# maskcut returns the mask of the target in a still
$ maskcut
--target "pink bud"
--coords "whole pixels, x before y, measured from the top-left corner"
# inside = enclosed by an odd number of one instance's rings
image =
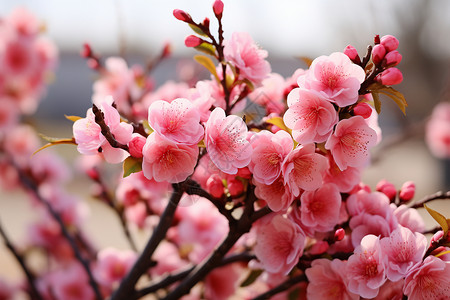
[[[146,142],[146,138],[143,136],[139,134],[133,134],[133,138],[131,140],[128,144],[129,150],[131,156],[137,158],[141,158],[143,157],[142,150]]]
[[[205,18],[203,22],[202,23],[203,26],[207,28],[209,28],[210,22],[209,18]]]
[[[395,85],[401,83],[403,79],[403,76],[400,70],[396,68],[389,68],[384,71],[376,76],[376,81],[377,81],[384,85]]]
[[[81,57],[86,58],[93,56],[92,55],[92,50],[89,44],[84,42],[83,47],[80,53]]]
[[[192,20],[190,15],[184,11],[179,9],[175,9],[173,12],[174,17],[179,20],[184,22],[188,22]]]
[[[380,44],[380,39],[379,35],[375,35],[374,39],[374,43],[375,45]]]
[[[360,63],[360,59],[357,51],[353,46],[349,45],[344,49],[344,54],[345,54],[349,57],[352,62],[356,63]]]
[[[218,174],[212,174],[208,179],[206,183],[206,188],[207,192],[211,194],[214,198],[221,198],[224,193],[224,187],[222,181],[222,180]]]
[[[99,174],[98,170],[94,167],[92,168],[90,168],[86,170],[86,173],[90,179],[91,178],[94,181],[98,181],[99,179]]]
[[[229,194],[233,197],[237,196],[243,193],[244,189],[244,185],[243,184],[240,180],[236,179],[229,179],[227,183]]]
[[[394,50],[395,51],[388,52],[385,56],[383,62],[383,66],[388,67],[392,67],[397,65],[401,62],[402,58],[402,56],[398,51]]]
[[[171,42],[166,42],[164,45],[162,52],[161,57],[166,58],[170,56],[172,52],[172,47],[170,43]]]
[[[377,65],[380,64],[384,57],[386,53],[386,50],[384,46],[380,44],[373,46],[372,55],[372,59],[373,63]]]
[[[381,43],[386,49],[389,52],[397,49],[399,45],[399,43],[398,39],[391,35],[386,35],[382,37],[380,41]]]
[[[385,179],[378,182],[378,184],[376,186],[376,190],[383,193],[392,201],[395,199],[397,192],[397,191],[394,185],[386,180]]]
[[[250,171],[248,167],[246,167],[238,169],[238,171],[236,175],[237,176],[238,176],[245,179],[250,179],[252,177],[252,173]]]
[[[310,254],[313,255],[319,255],[324,253],[328,250],[329,246],[329,245],[327,242],[323,241],[318,241],[314,244],[313,244],[309,251]]]
[[[336,241],[340,241],[344,239],[345,235],[345,230],[342,228],[340,228],[336,230],[334,236],[334,240]]]
[[[196,47],[200,45],[203,41],[203,40],[198,37],[193,35],[189,35],[185,40],[185,45],[188,47]]]
[[[89,58],[87,61],[87,63],[88,67],[94,70],[97,70],[100,66],[98,60],[97,60],[93,58]]]
[[[371,192],[371,190],[370,186],[361,182],[362,183],[360,183],[353,188],[350,192],[350,194],[354,194],[361,190],[363,190],[369,193]]]
[[[221,17],[222,13],[223,13],[224,3],[220,0],[216,0],[213,5],[213,9],[214,13],[217,17]]]
[[[415,191],[415,186],[414,182],[410,181],[406,181],[402,186],[400,190],[399,197],[401,201],[409,201],[414,197]]]
[[[353,111],[355,115],[357,115],[361,116],[365,119],[369,118],[370,117],[372,113],[372,109],[370,105],[364,102],[360,102],[354,107]]]

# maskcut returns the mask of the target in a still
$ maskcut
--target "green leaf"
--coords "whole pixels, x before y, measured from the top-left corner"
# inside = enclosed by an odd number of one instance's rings
[[[385,95],[391,98],[397,105],[400,108],[404,115],[406,115],[406,108],[408,105],[405,99],[403,94],[393,88],[389,86],[383,85],[379,83],[374,83],[368,87],[368,90],[371,91],[375,102],[375,97],[378,97],[377,93],[380,94],[380,93]],[[381,104],[379,104],[380,106],[381,108]],[[377,105],[376,102],[375,105]],[[379,114],[378,110],[377,111]]]
[[[82,119],[82,117],[76,116],[71,116],[65,115],[65,118],[73,122],[75,122],[80,119]]]
[[[215,57],[216,55],[216,48],[211,44],[205,42],[193,48],[197,49],[197,50],[207,54]]]
[[[148,122],[148,120],[143,120],[143,122],[142,123],[145,130],[148,135],[149,135],[154,131],[151,127]]]
[[[125,160],[123,164],[123,178],[127,177],[128,176],[133,173],[136,173],[142,171],[142,159],[135,158],[130,156],[126,159]]]
[[[302,56],[298,57],[298,58],[305,63],[308,67],[308,69],[311,65],[313,61],[314,60],[308,57]]]
[[[438,212],[430,208],[425,204],[423,204],[423,205],[431,216],[436,220],[439,225],[440,225],[444,232],[444,237],[446,236],[449,228],[448,220],[441,214]]]
[[[208,35],[204,33],[204,31],[199,27],[193,24],[188,24],[193,31],[198,34],[205,37],[208,37]]]
[[[212,60],[208,57],[203,55],[195,55],[194,58],[194,60],[203,66],[216,78],[217,82],[220,82],[220,80],[218,76],[216,71],[216,67]]]
[[[372,92],[372,93],[374,104],[375,109],[378,114],[380,114],[381,110],[381,102],[379,97],[379,93],[377,92]]]
[[[74,138],[62,138],[64,139],[59,138],[55,138],[44,136],[46,135],[39,134],[43,139],[49,142],[35,151],[33,154],[33,155],[47,148],[55,145],[66,144],[70,144],[77,145]]]
[[[288,128],[285,124],[282,118],[280,117],[276,117],[269,119],[265,122],[274,125],[285,131],[286,131],[290,134],[292,133],[291,129]]]
[[[255,282],[258,277],[262,274],[263,270],[252,270],[245,280],[242,282],[240,286],[243,287],[249,286],[250,285],[254,282]]]

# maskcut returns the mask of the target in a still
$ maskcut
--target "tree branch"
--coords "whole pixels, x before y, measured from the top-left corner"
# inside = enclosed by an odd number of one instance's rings
[[[425,204],[431,201],[442,199],[450,199],[450,191],[444,192],[440,191],[436,193],[428,196],[427,196],[410,207],[413,208],[419,208],[423,207],[423,204]]]
[[[130,151],[127,145],[122,144],[116,140],[114,136],[111,132],[110,129],[106,123],[105,124],[104,116],[103,112],[94,104],[93,105],[92,110],[95,116],[95,122],[100,126],[102,134],[113,148],[118,148],[122,149],[126,151]]]
[[[185,190],[185,182],[177,184],[173,184],[174,191],[162,215],[158,224],[143,251],[127,275],[122,281],[119,287],[112,296],[110,300],[135,299],[137,294],[135,286],[140,277],[150,268],[153,262],[151,258],[158,245],[164,239],[169,228],[171,227],[176,209],[181,198]]]

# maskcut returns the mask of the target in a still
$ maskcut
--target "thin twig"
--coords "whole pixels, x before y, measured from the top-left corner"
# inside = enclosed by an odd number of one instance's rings
[[[92,112],[94,113],[95,117],[95,122],[100,126],[102,134],[113,148],[117,148],[122,149],[126,151],[130,151],[129,150],[128,146],[117,141],[114,136],[111,132],[109,127],[108,126],[105,121],[103,112],[94,104],[93,103]]]
[[[177,184],[173,184],[174,191],[162,215],[158,224],[154,230],[146,246],[133,266],[127,275],[122,281],[119,287],[113,295],[110,300],[134,299],[136,296],[135,286],[140,277],[150,268],[153,262],[151,258],[158,245],[164,239],[169,228],[171,227],[176,209],[185,189],[185,183],[184,182]]]
[[[10,251],[16,259],[25,274],[29,284],[30,290],[30,292],[32,299],[42,300],[43,299],[38,290],[36,287],[35,282],[36,279],[33,273],[28,267],[25,262],[24,258],[14,246],[0,223],[0,234],[2,237],[6,246]]]
[[[411,206],[411,208],[419,208],[423,207],[423,204],[425,204],[431,201],[438,200],[446,199],[450,199],[450,191],[444,192],[440,191],[436,193],[428,196],[418,201],[418,202]]]

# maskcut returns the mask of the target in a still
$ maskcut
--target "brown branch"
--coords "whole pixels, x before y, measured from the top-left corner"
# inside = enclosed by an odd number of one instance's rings
[[[169,228],[171,227],[176,209],[181,198],[185,190],[185,182],[177,184],[173,184],[174,191],[161,217],[159,222],[141,254],[127,275],[122,281],[119,287],[112,296],[110,300],[135,299],[137,293],[135,289],[135,286],[140,277],[150,268],[153,263],[151,258],[159,243],[164,239]]]
[[[450,199],[450,191],[444,192],[440,191],[436,193],[428,196],[427,196],[410,207],[413,208],[419,208],[423,207],[423,204],[425,204],[431,201],[442,199]]]
[[[96,282],[90,269],[89,262],[84,259],[79,248],[74,239],[68,231],[61,217],[58,212],[54,209],[50,203],[39,194],[38,188],[32,178],[28,177],[24,172],[24,171],[17,166],[11,161],[18,173],[20,181],[24,187],[33,193],[38,201],[45,206],[47,210],[58,224],[61,230],[62,234],[69,243],[71,247],[74,252],[76,258],[80,263],[84,269],[88,276],[90,284],[94,292],[95,296],[97,300],[101,300],[102,298],[99,288]]]
[[[117,148],[122,149],[126,151],[130,151],[129,150],[128,146],[117,141],[114,136],[111,132],[109,127],[108,126],[105,121],[103,112],[94,104],[93,105],[92,110],[95,116],[95,122],[100,126],[102,134],[113,148]]]
[[[255,300],[264,300],[269,299],[273,296],[279,293],[287,290],[296,284],[301,282],[303,281],[307,281],[305,274],[301,274],[288,279],[276,287],[252,299]]]
[[[33,273],[28,267],[25,262],[24,258],[14,246],[4,230],[0,222],[0,234],[2,237],[6,246],[10,251],[13,255],[21,267],[26,277],[29,284],[30,290],[30,295],[32,299],[42,300],[43,299],[41,295],[36,287],[35,282],[36,279],[34,274]]]

